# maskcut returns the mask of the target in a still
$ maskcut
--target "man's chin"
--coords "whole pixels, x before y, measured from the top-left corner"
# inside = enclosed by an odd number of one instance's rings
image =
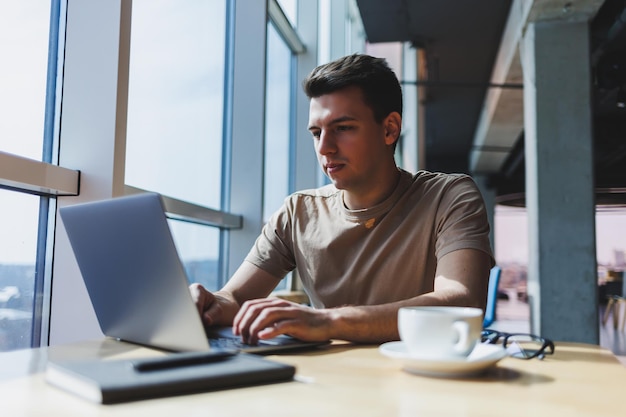
[[[335,188],[341,190],[345,190],[348,188],[348,184],[346,182],[339,179],[334,178],[330,178],[331,183],[333,184]]]
[[[342,189],[341,185],[340,187],[341,181],[337,179],[338,178],[332,176],[327,173],[326,174],[327,178],[331,181],[329,182],[335,186],[335,188]]]
[[[350,186],[349,182],[345,177],[341,175],[341,172],[338,172],[334,173],[325,173],[327,177],[328,177],[330,181],[337,189],[344,190],[345,190],[351,187]]]

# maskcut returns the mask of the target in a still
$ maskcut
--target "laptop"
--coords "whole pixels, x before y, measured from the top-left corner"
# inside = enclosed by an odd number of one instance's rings
[[[233,349],[250,353],[267,354],[290,350],[308,348],[328,343],[306,342],[284,335],[270,340],[260,341],[258,345],[244,345],[238,336],[233,335],[231,327],[205,330],[188,288],[188,280],[183,264],[180,259],[168,224],[161,196],[155,193],[146,193],[59,208],[62,219],[102,332],[107,336],[129,342],[172,351],[207,351],[215,347]]]

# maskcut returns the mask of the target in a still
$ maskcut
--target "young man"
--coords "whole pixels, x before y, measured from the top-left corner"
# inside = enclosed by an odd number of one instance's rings
[[[485,307],[489,271],[493,263],[488,235],[489,227],[483,200],[469,176],[438,174],[423,171],[411,174],[396,167],[394,151],[401,132],[402,94],[398,79],[384,60],[364,55],[351,55],[317,68],[306,78],[303,85],[310,102],[309,129],[320,166],[332,183],[319,189],[297,192],[287,198],[281,209],[271,218],[243,263],[222,290],[212,293],[195,283],[189,288],[206,325],[233,325],[235,334],[240,334],[247,344],[284,333],[309,341],[333,339],[377,343],[398,339],[397,312],[400,306],[451,305]],[[313,307],[267,297],[283,277],[296,268]]]

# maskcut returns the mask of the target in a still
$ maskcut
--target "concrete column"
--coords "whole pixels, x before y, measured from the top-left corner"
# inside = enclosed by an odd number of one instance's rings
[[[529,226],[529,256],[528,287],[531,306],[531,331],[556,340],[598,344],[598,319],[595,236],[595,216],[593,162],[589,29],[588,21],[574,22],[553,21],[529,23],[521,41],[521,55],[524,78],[524,117],[526,164],[526,197]]]

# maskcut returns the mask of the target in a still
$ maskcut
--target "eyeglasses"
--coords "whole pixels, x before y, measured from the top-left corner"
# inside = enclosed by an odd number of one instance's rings
[[[534,358],[543,359],[546,354],[553,354],[556,349],[552,340],[531,334],[513,333],[507,333],[489,329],[482,330],[481,339],[482,343],[495,344],[501,341],[503,346],[507,351],[510,356],[520,359],[530,359]]]

